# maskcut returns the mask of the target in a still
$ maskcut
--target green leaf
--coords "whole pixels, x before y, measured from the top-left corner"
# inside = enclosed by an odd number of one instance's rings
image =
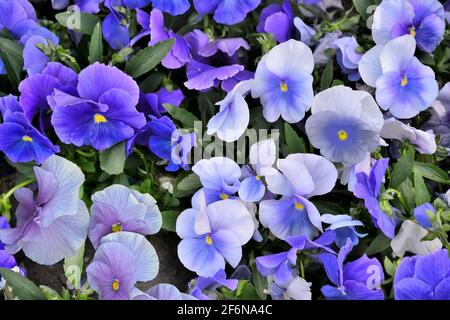
[[[410,179],[407,179],[401,183],[398,187],[398,189],[401,193],[407,207],[407,208],[404,209],[408,212],[410,212],[415,206],[415,191],[411,182]]]
[[[100,151],[100,165],[101,169],[110,175],[118,175],[122,173],[124,169],[126,157],[125,150],[125,143],[123,142],[118,144],[117,144],[106,150]]]
[[[69,282],[72,284],[73,288],[78,289],[80,288],[80,284],[83,267],[83,262],[85,247],[85,243],[83,243],[77,251],[75,255],[71,257],[65,258],[63,268],[64,268],[64,272]]]
[[[102,30],[100,22],[98,22],[95,27],[92,34],[90,42],[89,51],[89,55],[88,59],[91,64],[92,64],[97,61],[101,63],[103,56],[103,47],[102,34]]]
[[[450,185],[450,179],[448,174],[443,170],[437,166],[433,164],[419,162],[415,161],[417,162],[414,162],[414,169],[418,171],[423,177],[436,182],[445,184]]]
[[[378,253],[388,248],[390,245],[391,240],[384,235],[385,234],[380,233],[371,243],[367,249],[366,249],[365,253],[370,256]]]
[[[320,86],[321,90],[324,90],[329,88],[330,87],[333,80],[333,61],[331,60],[326,66],[324,69],[320,79]]]
[[[69,29],[86,34],[91,35],[93,32],[96,26],[99,21],[98,17],[90,14],[79,12],[63,12],[55,15],[56,20],[62,25]]]
[[[267,295],[264,290],[267,290],[268,286],[267,277],[262,276],[257,270],[253,270],[252,275],[252,279],[256,292],[258,295],[260,299],[265,300],[267,299]]]
[[[201,188],[202,185],[199,178],[195,173],[191,173],[186,177],[181,180],[177,185],[177,189],[183,191],[197,190],[197,189]]]
[[[380,1],[372,0],[353,0],[353,4],[358,12],[364,20],[368,20],[366,19],[372,14],[375,9],[375,7],[379,2]]]
[[[303,139],[300,138],[292,127],[287,123],[285,123],[284,127],[285,141],[287,145],[287,149],[289,154],[296,153],[304,153],[306,152],[306,148]]]
[[[127,62],[125,70],[128,74],[135,78],[136,78],[146,73],[151,70],[155,67],[162,61],[173,46],[175,41],[173,38],[168,40],[162,41],[157,43],[153,46],[142,49]]]
[[[2,276],[5,280],[7,286],[11,287],[13,291],[13,296],[18,298],[20,300],[46,300],[46,296],[42,292],[32,281],[24,277],[18,273],[8,269],[0,268],[0,272]]]
[[[21,80],[21,75],[23,68],[24,63],[23,58],[23,47],[19,45],[16,41],[4,38],[0,38],[0,56],[4,64],[7,74],[9,81],[10,79],[11,84],[17,87]]]
[[[416,206],[418,206],[431,201],[430,200],[430,195],[421,173],[416,169],[414,169],[414,182],[415,196],[415,200]]]
[[[410,176],[412,172],[415,154],[415,150],[412,146],[408,146],[406,150],[405,150],[400,158],[394,166],[391,177],[390,186],[395,187],[399,185]]]
[[[164,107],[173,118],[181,122],[185,127],[186,128],[194,128],[194,124],[196,121],[200,122],[200,120],[194,115],[185,109],[168,104],[163,104]]]
[[[384,268],[387,274],[391,276],[394,276],[396,268],[393,262],[388,259],[390,258],[386,257],[384,259]]]
[[[163,222],[162,223],[162,229],[167,230],[165,231],[175,232],[176,230],[176,222],[178,217],[180,213],[177,211],[164,211],[162,212],[161,213]]]

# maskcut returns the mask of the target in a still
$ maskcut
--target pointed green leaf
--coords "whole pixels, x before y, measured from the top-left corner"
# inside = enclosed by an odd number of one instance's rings
[[[403,153],[402,155],[395,165],[394,165],[391,177],[391,182],[390,186],[395,187],[399,185],[410,176],[412,172],[415,154],[415,149],[410,145]]]
[[[18,86],[21,80],[21,75],[23,68],[24,63],[23,58],[23,47],[19,45],[16,41],[4,38],[0,38],[0,56],[4,64],[8,77],[12,85]]]
[[[125,143],[123,142],[118,144],[117,144],[106,150],[100,151],[100,165],[101,169],[110,175],[118,175],[122,173],[124,169],[126,157],[125,148]]]
[[[303,139],[299,137],[294,129],[287,123],[285,123],[284,127],[285,141],[287,145],[287,150],[289,154],[296,153],[304,153],[306,152],[306,148]]]
[[[0,268],[0,272],[2,276],[6,281],[6,285],[12,288],[13,292],[13,296],[18,298],[20,300],[46,300],[45,296],[39,288],[30,280],[24,277],[18,273],[8,269]]]
[[[98,22],[95,27],[92,34],[90,42],[89,51],[89,55],[88,59],[91,64],[97,61],[101,63],[103,56],[103,47],[102,34],[102,30],[100,22]]]
[[[62,25],[69,29],[86,34],[91,35],[93,32],[96,26],[99,21],[98,17],[93,15],[81,12],[63,12],[55,15],[56,20]]]

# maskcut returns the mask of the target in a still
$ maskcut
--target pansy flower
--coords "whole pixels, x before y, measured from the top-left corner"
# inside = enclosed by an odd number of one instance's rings
[[[154,116],[160,119],[164,113],[167,113],[167,110],[164,106],[164,104],[169,104],[176,107],[179,107],[185,97],[181,90],[175,90],[169,91],[165,88],[161,88],[156,92],[149,93],[145,93],[145,94],[141,92],[139,102],[137,106],[137,110],[143,113],[147,116]]]
[[[165,283],[160,283],[143,292],[137,289],[132,292],[132,300],[192,300],[196,300],[196,298],[190,295],[181,292],[173,285]]]
[[[321,288],[323,295],[330,300],[384,300],[384,294],[381,285],[384,280],[384,274],[383,269],[379,261],[375,258],[368,258],[366,254],[354,261],[345,263],[347,256],[351,251],[353,247],[351,240],[349,238],[346,243],[340,250],[338,256],[328,253],[323,253],[316,255],[318,259],[323,265],[328,278],[335,286],[326,285]]]
[[[51,265],[56,263],[65,258],[73,256],[86,239],[89,220],[89,214],[85,205],[80,199],[80,188],[84,180],[84,176],[80,169],[73,163],[58,156],[52,156],[39,167],[34,167],[38,190],[36,197],[32,190],[24,187],[16,190],[14,195],[19,204],[16,211],[17,225],[13,228],[0,230],[0,241],[5,244],[5,250],[11,253],[15,253],[22,249],[27,257],[40,264]]]
[[[200,300],[210,300],[216,297],[216,289],[221,287],[225,287],[232,291],[236,290],[238,283],[238,279],[227,279],[227,276],[224,270],[222,268],[214,274],[214,275],[210,277],[206,277],[200,276],[196,279],[192,281],[196,285],[193,285],[189,294]]]
[[[89,237],[94,246],[97,247],[103,237],[111,233],[122,231],[126,231],[138,233],[145,235],[155,234],[160,230],[162,223],[162,219],[161,214],[154,198],[148,194],[144,194],[121,185],[113,185],[93,194],[92,197],[93,204],[91,208],[91,217],[89,229]]]
[[[381,108],[385,110],[389,110],[394,117],[404,119],[412,118],[429,107],[438,95],[438,85],[435,79],[435,74],[431,68],[422,64],[414,55],[416,47],[416,40],[410,35],[404,35],[388,42],[386,45],[377,45],[364,54],[359,64],[359,70],[361,77],[365,83],[372,87],[376,88],[376,99]]]
[[[372,32],[373,39],[377,45],[383,45],[393,39],[407,34],[412,36],[416,39],[417,45],[421,50],[429,53],[433,52],[436,47],[443,38],[445,26],[445,15],[444,8],[440,2],[436,0],[383,0],[376,9],[373,17]]]
[[[215,157],[208,159],[203,159],[199,161],[192,167],[192,171],[199,177],[203,187],[195,193],[192,199],[192,204],[194,208],[198,208],[199,202],[199,198],[204,196],[207,204],[209,204],[222,199],[223,200],[228,199],[234,195],[239,189],[240,185],[241,169],[233,160],[225,157]]]
[[[318,234],[318,231],[322,231],[321,220],[319,212],[312,202],[308,200],[311,197],[328,193],[333,189],[337,179],[337,171],[333,164],[324,158],[320,156],[312,154],[292,154],[285,158],[277,160],[277,167],[281,172],[265,176],[269,192],[283,196],[275,200],[263,200],[260,204],[260,210],[259,214],[260,222],[272,232],[276,236],[281,239],[285,239],[290,236],[294,236],[305,235],[311,239]]]
[[[337,48],[336,57],[338,63],[340,67],[342,72],[347,75],[348,79],[351,81],[356,81],[360,79],[358,68],[359,62],[364,54],[357,52],[358,44],[354,36],[349,37],[344,37],[337,39],[334,43]]]
[[[378,147],[380,139],[380,134],[383,124],[383,116],[378,106],[370,94],[364,91],[355,91],[348,87],[342,86],[335,86],[319,93],[314,97],[311,110],[312,114],[307,120],[305,127],[309,139],[312,145],[320,150],[321,154],[327,159],[334,162],[342,162],[355,164],[361,162],[368,152],[372,152]]]
[[[313,96],[312,84],[313,78],[311,74],[314,67],[314,63],[312,53],[308,46],[302,42],[291,39],[274,47],[271,51],[262,58],[257,67],[251,92],[253,98],[260,98],[263,108],[263,114],[265,119],[269,122],[275,122],[280,116],[286,121],[290,123],[296,123],[303,119],[305,112],[311,107]]]
[[[88,281],[92,289],[97,292],[100,300],[127,300],[131,299],[135,290],[135,286],[138,281],[146,282],[155,278],[158,273],[159,267],[159,260],[155,250],[151,244],[142,235],[135,233],[123,231],[111,234],[103,238],[100,245],[97,249],[93,260],[86,269]]]
[[[119,50],[127,46],[130,41],[129,29],[127,25],[124,17],[119,13],[115,12],[114,13],[110,12],[105,18],[102,23],[102,31],[103,37],[107,42],[111,48],[115,50]]]
[[[273,139],[267,139],[254,144],[251,146],[249,156],[249,165],[242,166],[242,181],[238,192],[241,199],[248,202],[256,202],[262,199],[266,192],[266,188],[262,180],[262,178],[268,175],[274,174],[278,171],[273,167],[277,159],[277,149]]]
[[[214,20],[220,24],[233,25],[243,21],[246,17],[248,13],[252,11],[258,7],[261,1],[262,0],[229,0],[225,1],[215,0],[194,0],[193,2],[195,8],[200,15],[214,13]]]
[[[178,130],[171,119],[166,116],[164,116],[158,119],[154,118],[148,123],[145,129],[149,135],[148,144],[149,149],[156,155],[162,159],[168,161],[166,168],[167,171],[176,171],[180,168],[186,171],[189,167],[189,155],[193,147],[196,147],[196,135],[194,132],[190,133],[183,133]]]
[[[368,234],[362,234],[356,231],[355,227],[360,226],[365,226],[362,222],[358,220],[353,220],[350,215],[340,215],[324,214],[321,216],[322,222],[331,225],[325,230],[331,230],[335,232],[336,236],[335,242],[338,247],[343,247],[346,243],[347,239],[351,240],[353,245],[356,246],[359,242],[359,238],[365,237]]]
[[[315,29],[309,26],[299,17],[295,17],[293,21],[294,25],[298,31],[300,35],[300,41],[304,42],[306,45],[311,46],[313,43],[313,38],[316,34],[316,33]]]
[[[135,110],[139,97],[139,89],[135,81],[130,77],[115,67],[95,63],[82,70],[79,75],[77,89],[77,97],[56,89],[53,98],[54,103],[51,121],[59,138],[66,144],[73,144],[77,146],[90,145],[98,150],[106,149],[133,136],[135,130],[143,127],[146,121],[144,115]]]
[[[293,35],[294,30],[294,26],[293,22],[294,18],[292,7],[289,0],[285,0],[280,4],[271,4],[262,10],[256,30],[260,33],[269,33],[273,35],[275,39],[279,42],[283,42],[289,40]]]
[[[425,131],[417,129],[394,118],[389,118],[384,121],[384,124],[380,134],[382,138],[393,139],[403,141],[408,141],[415,146],[415,148],[419,153],[424,154],[432,154],[436,152],[437,148],[435,139],[435,135],[432,130]]]
[[[447,83],[442,87],[436,100],[432,105],[431,116],[429,120],[423,124],[423,130],[433,130],[434,134],[440,137],[439,144],[447,148],[450,148],[450,83]]]
[[[450,300],[450,259],[447,250],[443,249],[425,256],[416,256],[404,258],[396,271],[394,279],[394,294],[396,300]]]
[[[390,212],[386,212],[386,206],[381,207],[378,201],[378,197],[380,194],[385,172],[387,168],[389,160],[388,157],[375,162],[369,174],[363,172],[357,173],[357,183],[354,188],[354,195],[359,198],[364,200],[365,206],[368,210],[376,227],[378,228],[390,239],[394,238],[397,218],[395,216],[396,209],[388,206]]]
[[[311,300],[312,295],[310,286],[311,287],[312,283],[308,282],[304,279],[298,276],[294,276],[286,285],[281,285],[277,283],[272,283],[269,287],[269,291],[270,295],[273,300]]]
[[[222,200],[206,205],[205,199],[202,193],[200,197],[199,209],[188,209],[182,212],[177,219],[176,228],[177,234],[182,240],[178,246],[178,255],[180,260],[186,268],[197,273],[199,276],[211,277],[220,270],[225,268],[225,260],[233,267],[236,267],[240,261],[242,256],[242,246],[248,242],[252,237],[254,232],[254,224],[250,213],[242,201],[233,199]]]

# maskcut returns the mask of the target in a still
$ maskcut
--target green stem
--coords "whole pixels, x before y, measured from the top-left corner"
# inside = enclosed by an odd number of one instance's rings
[[[8,200],[14,193],[17,189],[24,187],[36,181],[34,180],[36,179],[31,179],[26,181],[25,181],[9,190],[2,198],[4,199],[2,200]]]
[[[76,150],[76,152],[84,157],[89,158],[95,157],[96,155],[96,153],[94,152],[85,152],[80,150]]]
[[[301,276],[304,280],[305,278],[305,273],[303,261],[302,257],[301,256],[299,260],[300,264],[300,268]]]
[[[134,148],[133,151],[139,156],[142,161],[144,165],[144,167],[148,177],[153,181],[153,179],[150,168],[149,167],[147,160],[142,152],[136,148]]]

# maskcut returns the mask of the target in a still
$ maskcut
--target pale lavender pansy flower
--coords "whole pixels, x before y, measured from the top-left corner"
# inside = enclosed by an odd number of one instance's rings
[[[209,159],[203,159],[199,161],[192,167],[192,171],[199,177],[203,187],[195,193],[192,199],[192,206],[195,208],[199,208],[199,197],[203,194],[206,199],[206,203],[209,204],[219,200],[225,200],[233,196],[239,189],[240,185],[241,169],[233,160],[225,157],[214,157]]]
[[[186,268],[197,273],[199,276],[211,277],[220,270],[225,268],[225,260],[233,267],[236,267],[240,261],[242,256],[242,246],[248,242],[252,237],[254,232],[254,224],[250,213],[242,201],[233,199],[222,200],[206,205],[204,196],[201,193],[199,209],[188,209],[182,212],[177,219],[176,228],[177,234],[182,240],[178,246],[178,255],[180,260]]]
[[[422,154],[431,154],[436,153],[437,147],[434,134],[432,130],[423,131],[415,128],[398,120],[394,118],[389,118],[384,121],[384,124],[380,134],[382,138],[393,139],[403,141],[408,141],[413,144],[418,152]]]
[[[356,183],[357,183],[357,179],[356,174],[360,172],[363,172],[369,175],[371,167],[371,156],[369,152],[368,152],[362,161],[356,164],[343,163],[343,166],[338,170],[340,174],[340,180],[341,184],[346,185],[348,190],[352,192]]]
[[[277,166],[280,172],[266,176],[266,181],[269,191],[283,197],[277,200],[267,200],[261,201],[259,214],[260,222],[272,232],[276,236],[281,239],[285,239],[290,236],[306,235],[307,237],[312,238],[322,230],[320,214],[314,204],[307,199],[317,195],[326,194],[332,190],[337,180],[337,171],[333,164],[324,158],[320,156],[312,154],[291,154],[285,159],[278,159]]]
[[[138,281],[146,282],[155,278],[158,273],[159,267],[159,260],[155,250],[151,244],[142,235],[135,233],[123,231],[111,234],[103,238],[99,247],[98,247],[93,260],[86,269],[88,281],[92,289],[98,293],[99,299],[106,300],[130,300],[135,289],[135,286]]]
[[[311,46],[313,43],[313,38],[316,34],[316,33],[315,29],[309,26],[299,17],[295,17],[293,21],[294,25],[299,32],[300,36],[300,41],[304,42],[306,45]]]
[[[364,203],[369,212],[376,227],[378,228],[390,239],[394,238],[397,218],[395,216],[396,209],[389,206],[389,212],[385,212],[386,208],[383,210],[378,201],[378,197],[380,194],[385,172],[388,166],[389,160],[388,158],[383,158],[375,162],[369,174],[363,172],[357,173],[357,183],[354,188],[353,194],[360,199],[364,199]]]
[[[336,236],[335,243],[339,248],[344,246],[348,238],[351,240],[353,245],[356,246],[359,242],[359,238],[365,237],[368,234],[362,234],[356,231],[356,226],[365,226],[362,222],[358,220],[354,220],[350,215],[341,215],[323,214],[321,217],[322,222],[331,225],[324,230],[331,230],[335,232]]]
[[[442,4],[436,0],[383,0],[379,6],[377,7],[373,16],[372,35],[374,40],[377,45],[385,45],[388,41],[407,34],[412,36],[416,39],[417,45],[420,49],[429,53],[433,52],[436,47],[443,38],[445,26],[445,13]]]
[[[243,178],[238,192],[241,199],[248,202],[256,202],[261,200],[264,196],[266,192],[266,188],[262,180],[265,176],[277,173],[276,169],[273,167],[277,159],[278,151],[274,141],[272,139],[268,139],[256,143],[251,146],[249,156],[249,164],[242,167],[242,173],[241,177]]]
[[[433,70],[429,67],[422,64],[414,55],[416,47],[416,42],[413,36],[408,35],[404,35],[388,42],[386,45],[377,45],[364,54],[359,64],[359,70],[361,77],[366,84],[372,87],[376,88],[376,99],[378,103],[383,110],[389,110],[394,117],[404,119],[412,118],[429,107],[438,95],[438,87]]]
[[[371,95],[364,91],[356,91],[344,86],[335,86],[319,93],[314,97],[311,109],[312,115],[308,118],[305,126],[308,137],[312,145],[320,150],[321,154],[327,159],[334,162],[343,162],[349,164],[356,164],[362,161],[368,152],[372,152],[378,147],[380,139],[380,132],[383,125],[383,116],[378,106]]]
[[[364,54],[357,52],[358,44],[354,36],[350,36],[348,37],[343,37],[336,40],[334,44],[337,48],[336,54],[336,58],[342,72],[347,75],[348,79],[351,81],[356,81],[360,79],[358,68],[359,62]]]
[[[136,130],[141,128],[146,124],[145,116],[135,109],[139,99],[139,87],[133,79],[117,68],[96,63],[82,70],[79,75],[76,96],[57,89],[52,97],[53,103],[53,112],[51,121],[59,138],[65,143],[79,146],[90,145],[98,150],[106,149],[133,136]]]
[[[316,256],[318,260],[322,263],[326,272],[327,276],[334,286],[326,285],[321,288],[323,295],[330,300],[384,300],[384,294],[381,285],[384,280],[384,274],[383,269],[379,261],[375,258],[368,258],[366,254],[354,261],[345,263],[347,256],[351,251],[353,247],[352,241],[349,238],[346,243],[340,250],[337,256],[329,253],[323,253]]]
[[[143,235],[149,235],[157,233],[160,229],[162,225],[162,216],[154,198],[148,194],[144,194],[121,185],[113,185],[93,194],[92,197],[93,204],[91,208],[91,218],[89,228],[89,237],[94,247],[98,246],[102,238],[110,233],[124,231],[139,233]]]
[[[52,265],[67,257],[73,256],[86,239],[89,220],[89,214],[85,205],[80,199],[80,188],[84,180],[84,176],[80,169],[73,163],[58,156],[52,156],[39,167],[33,167],[37,181],[38,192],[35,197],[33,190],[26,188],[19,188],[14,194],[19,204],[16,211],[17,225],[13,228],[0,230],[0,240],[6,245],[5,249],[11,253],[15,253],[22,249],[27,257],[40,264]]]
[[[257,67],[252,90],[252,98],[260,98],[263,108],[263,114],[265,119],[269,122],[275,122],[280,116],[286,121],[290,123],[296,123],[303,119],[306,111],[311,107],[313,96],[312,83],[313,79],[311,73],[314,67],[314,63],[312,53],[308,46],[299,41],[291,39],[274,47],[271,51],[262,58]]]
[[[423,240],[429,233],[429,231],[418,224],[411,220],[405,220],[402,224],[398,232],[395,236],[390,243],[391,249],[392,247],[393,256],[403,257],[407,251],[413,254],[426,255],[441,249],[443,245],[439,238],[435,238],[431,240]]]
[[[259,22],[256,29],[258,33],[268,33],[272,34],[277,41],[281,43],[286,41],[292,38],[294,31],[294,26],[293,22],[294,16],[293,12],[292,7],[289,0],[285,0],[280,4],[271,4],[266,7],[262,10],[260,15]]]
[[[423,125],[423,130],[433,130],[434,134],[440,136],[440,145],[450,149],[450,83],[447,83],[442,87],[436,100],[432,103],[431,115],[430,119]]]
[[[334,42],[342,36],[342,32],[339,30],[337,30],[329,33],[326,33],[323,37],[318,40],[318,43],[314,51],[313,56],[315,65],[319,66],[323,66],[329,63],[331,59],[334,54],[335,47]],[[333,54],[328,53],[333,50]]]
[[[416,256],[404,258],[396,271],[394,279],[394,294],[396,300],[450,300],[450,259],[446,248],[425,256]]]
[[[192,59],[187,68],[187,76],[188,80],[184,84],[188,89],[201,91],[204,90],[209,89],[217,85],[218,85],[219,81],[224,81],[237,76],[240,72],[244,71],[243,65],[235,64],[215,67],[208,64],[200,63]]]
[[[137,289],[132,293],[132,300],[171,300],[169,301],[176,300],[197,300],[196,298],[188,294],[183,293],[178,290],[178,288],[171,284],[164,283],[160,283],[143,292]]]
[[[193,279],[194,284],[189,294],[200,300],[211,300],[217,297],[216,290],[217,288],[224,287],[232,291],[236,290],[238,283],[238,279],[227,279],[227,275],[223,269],[221,269],[212,276],[210,277],[203,277],[201,276],[194,280]]]
[[[200,15],[214,13],[214,20],[221,24],[229,25],[233,25],[243,21],[246,17],[248,13],[252,11],[258,7],[261,1],[262,0],[229,0],[225,1],[215,0],[194,0],[193,3],[195,8]]]
[[[311,287],[312,283],[308,282],[304,279],[298,276],[294,276],[286,285],[280,285],[277,283],[272,283],[269,287],[269,293],[273,300],[311,300],[312,295],[310,286]]]
[[[227,95],[223,100],[216,103],[220,108],[219,112],[210,119],[207,125],[207,134],[210,135],[216,134],[222,141],[230,142],[238,140],[244,133],[247,128],[250,118],[250,114],[247,102],[245,100],[245,96],[251,89],[253,80],[246,80],[236,85]]]

